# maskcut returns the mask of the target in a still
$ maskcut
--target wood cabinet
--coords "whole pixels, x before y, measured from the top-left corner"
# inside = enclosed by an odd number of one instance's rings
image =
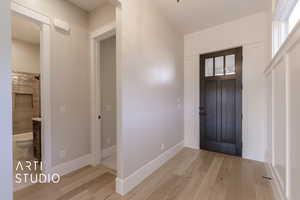
[[[41,161],[41,120],[39,119],[33,119],[33,147],[34,157],[39,161]]]

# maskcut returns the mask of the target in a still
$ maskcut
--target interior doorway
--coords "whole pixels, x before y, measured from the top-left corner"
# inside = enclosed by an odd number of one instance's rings
[[[13,127],[13,150],[14,170],[16,179],[14,183],[15,189],[22,188],[32,183],[31,181],[19,180],[23,173],[37,175],[41,173],[40,168],[40,164],[42,155],[41,140],[41,99],[40,54],[40,27],[24,17],[13,15],[12,18],[12,91]],[[37,163],[37,167],[30,169],[24,168],[20,166],[24,166],[28,163]]]
[[[96,165],[101,164],[117,173],[118,159],[118,144],[117,140],[118,124],[118,112],[117,73],[117,47],[116,24],[112,23],[90,34],[91,44],[91,80],[92,96],[91,100],[92,128],[91,140],[92,154],[93,159],[91,164]]]
[[[206,54],[200,56],[200,127],[200,148],[207,150],[240,156],[242,155],[242,47],[233,49]]]
[[[43,15],[14,2],[11,2],[11,12],[12,36],[11,40],[12,48],[12,61],[11,72],[12,86],[13,130],[14,176],[13,178],[15,191],[21,189],[37,182],[35,178],[38,173],[50,173],[52,168],[51,159],[51,112],[50,105],[51,105],[50,96],[50,19]]]
[[[116,97],[116,36],[114,35],[110,37],[100,41],[100,95],[101,119],[100,123],[101,131],[101,161],[102,165],[111,169],[116,170],[116,142],[117,134],[116,104],[117,106]]]

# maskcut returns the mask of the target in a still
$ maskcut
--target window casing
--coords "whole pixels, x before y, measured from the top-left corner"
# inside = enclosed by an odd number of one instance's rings
[[[298,22],[300,18],[300,1],[298,0],[298,1],[290,14],[288,20],[288,25],[289,33],[292,32],[292,31]]]
[[[273,14],[272,31],[272,53],[273,57],[275,56],[277,52],[288,37],[289,33],[291,33],[293,29],[296,25],[300,18],[300,0],[277,0],[276,3],[277,3],[274,7],[276,8]]]

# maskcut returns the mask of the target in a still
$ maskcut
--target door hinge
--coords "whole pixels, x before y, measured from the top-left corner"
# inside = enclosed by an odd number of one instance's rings
[[[243,114],[241,114],[241,118],[243,121]]]

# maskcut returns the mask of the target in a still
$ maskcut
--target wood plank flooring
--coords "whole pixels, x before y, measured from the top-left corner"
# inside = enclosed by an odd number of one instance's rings
[[[23,190],[14,193],[14,200],[275,200],[273,197],[270,181],[263,178],[267,173],[263,163],[241,159],[236,157],[210,152],[193,150],[186,148],[149,177],[126,196],[122,197],[115,193],[115,177],[114,172],[102,166],[96,167],[86,167],[68,175],[64,176],[59,184],[49,184],[45,185],[37,184]]]

